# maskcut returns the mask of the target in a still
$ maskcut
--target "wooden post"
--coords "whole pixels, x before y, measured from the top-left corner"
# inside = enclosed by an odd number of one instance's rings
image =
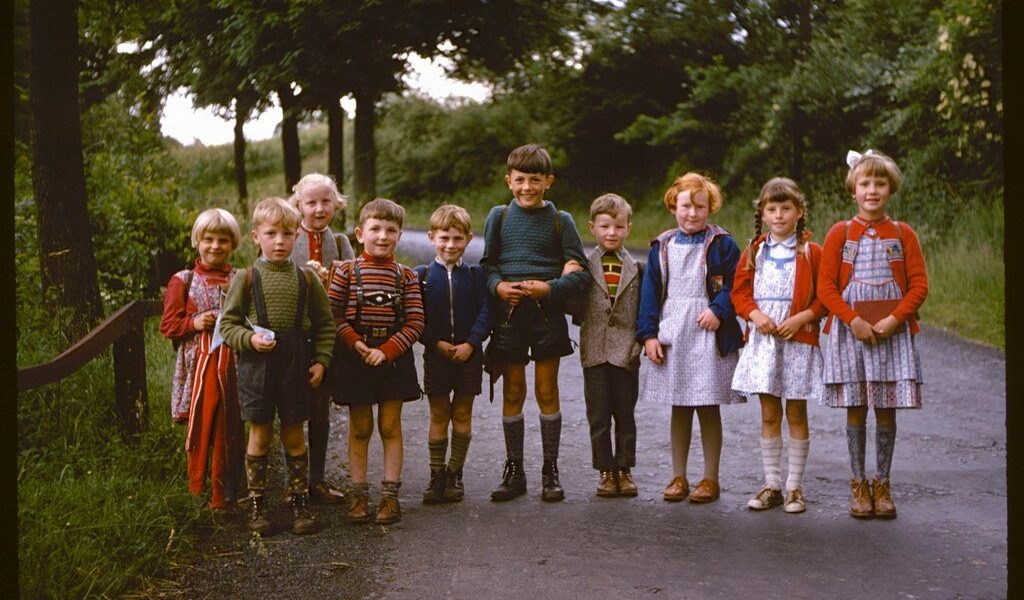
[[[148,426],[148,396],[147,389],[144,338],[141,318],[133,319],[130,328],[113,343],[114,372],[116,405],[122,437],[127,441],[137,441],[140,433]]]

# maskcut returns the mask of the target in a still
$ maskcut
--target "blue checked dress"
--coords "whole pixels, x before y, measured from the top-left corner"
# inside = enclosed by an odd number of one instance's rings
[[[865,406],[879,408],[921,408],[921,387],[923,382],[920,358],[907,323],[900,324],[894,335],[872,346],[856,339],[851,329],[839,319],[834,319],[824,350],[823,392],[820,401],[822,405],[839,408]],[[842,293],[842,298],[849,304],[862,300],[902,299],[902,293],[892,275],[883,244],[873,227],[869,227],[861,238],[850,281]]]
[[[732,383],[732,389],[747,394],[767,394],[786,399],[814,400],[818,398],[821,386],[822,360],[820,348],[802,342],[786,340],[774,335],[765,335],[752,328],[746,345],[742,350]],[[796,234],[779,243],[769,235],[759,249],[755,259],[754,298],[759,310],[779,325],[790,315],[797,260]]]
[[[723,358],[718,355],[715,333],[700,328],[696,321],[699,314],[709,306],[706,288],[703,261],[705,231],[691,236],[680,232],[668,245],[668,288],[659,323],[658,341],[662,344],[665,358],[664,364],[658,365],[648,361],[643,394],[644,398],[651,401],[679,406],[697,407],[745,402],[746,398],[733,392],[730,385],[738,357],[735,351]]]

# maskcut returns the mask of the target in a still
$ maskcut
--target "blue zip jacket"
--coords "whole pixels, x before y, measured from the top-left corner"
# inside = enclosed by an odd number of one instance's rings
[[[416,266],[415,270],[423,286],[423,301],[426,320],[425,328],[420,340],[427,348],[433,348],[440,339],[453,344],[468,342],[473,345],[476,351],[480,351],[492,328],[490,296],[487,287],[487,278],[481,266],[463,264],[452,268],[450,289],[447,269],[435,260],[427,265]]]
[[[727,230],[714,224],[708,224],[704,242],[706,274],[706,289],[709,301],[709,307],[722,324],[715,333],[719,355],[724,356],[739,349],[743,344],[742,332],[730,297],[736,268],[740,254],[739,248]],[[677,227],[664,232],[652,240],[645,275],[642,281],[640,304],[637,320],[637,339],[642,343],[647,339],[657,337],[661,318],[661,307],[664,301],[666,279],[664,275],[667,258],[667,244],[677,235],[686,235]]]

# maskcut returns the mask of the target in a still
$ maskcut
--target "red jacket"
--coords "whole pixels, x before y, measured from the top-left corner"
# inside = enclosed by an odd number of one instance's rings
[[[815,296],[815,286],[822,255],[822,246],[807,240],[802,251],[798,251],[797,256],[795,277],[790,317],[806,309],[810,309],[814,313],[815,319],[806,325],[794,335],[793,340],[815,346],[819,346],[819,320],[827,314],[827,310],[821,301]],[[746,269],[748,255],[752,253],[756,258],[756,253],[768,234],[763,234],[742,252],[738,263],[731,294],[731,299],[737,314],[746,321],[750,320],[749,314],[758,307],[753,297],[755,269]],[[745,339],[749,335],[750,327],[748,323],[745,333]]]
[[[833,225],[825,238],[823,258],[818,277],[818,295],[830,312],[824,331],[829,332],[832,320],[835,315],[848,325],[858,315],[840,296],[851,279],[854,258],[861,238],[869,223],[858,216],[849,221],[840,221]],[[900,239],[903,247],[902,256],[894,256],[889,259],[890,269],[904,297],[892,314],[901,323],[909,321],[911,335],[921,330],[915,316],[927,296],[928,288],[926,266],[918,237],[911,227],[902,222],[897,226],[894,220],[886,216],[872,224],[882,240]]]

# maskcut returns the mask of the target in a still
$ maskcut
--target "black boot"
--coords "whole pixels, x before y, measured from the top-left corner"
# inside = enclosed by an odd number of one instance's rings
[[[491,500],[497,502],[510,500],[522,495],[526,494],[527,490],[525,475],[523,471],[523,467],[522,460],[509,459],[505,461],[502,483],[491,493]]]
[[[559,482],[557,463],[554,459],[545,459],[542,470],[542,493],[541,497],[543,501],[560,501],[564,500],[564,491]]]
[[[463,478],[463,467],[455,469],[448,468],[446,474],[446,482],[443,495],[445,502],[458,502],[462,501],[464,497]]]
[[[445,501],[444,494],[446,482],[446,472],[444,467],[439,468],[431,468],[430,477],[430,482],[427,489],[424,491],[422,500],[424,504],[437,504]]]

